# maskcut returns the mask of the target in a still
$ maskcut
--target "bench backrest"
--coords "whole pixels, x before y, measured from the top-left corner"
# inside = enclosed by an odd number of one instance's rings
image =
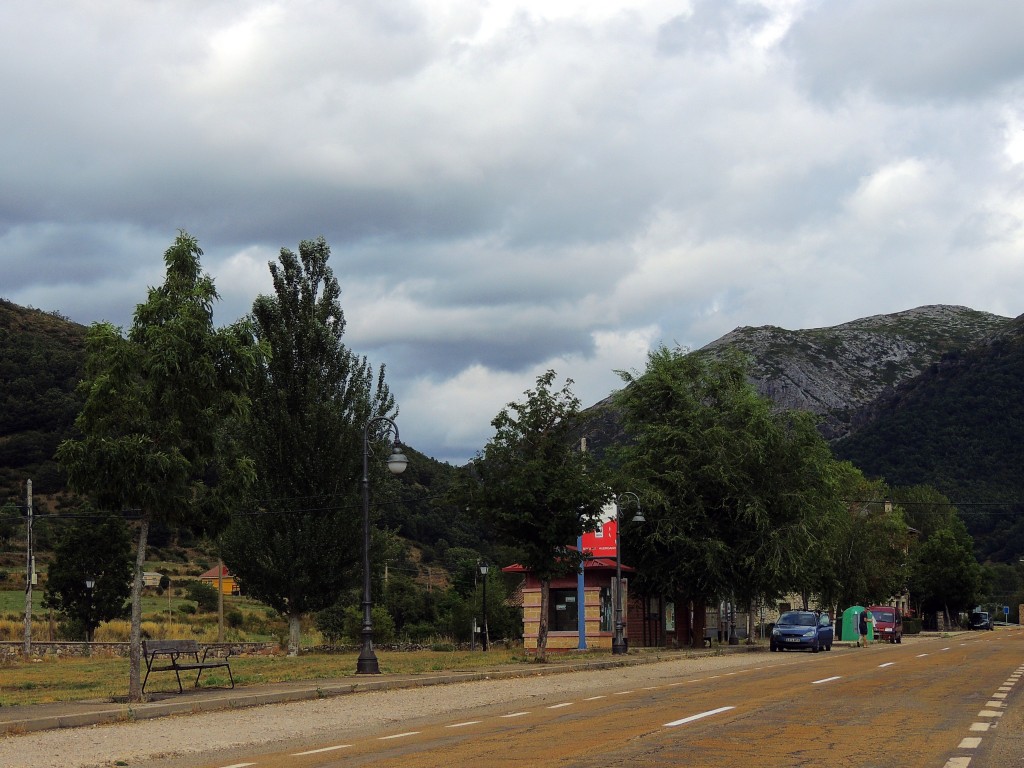
[[[194,640],[143,640],[143,654],[164,653],[186,653],[193,654],[198,652],[198,642]]]

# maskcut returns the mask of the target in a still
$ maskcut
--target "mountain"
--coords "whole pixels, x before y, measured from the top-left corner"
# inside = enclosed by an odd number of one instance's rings
[[[718,354],[728,348],[740,350],[751,359],[750,376],[759,392],[785,408],[809,411],[822,417],[821,431],[831,441],[845,436],[856,422],[855,414],[902,383],[914,379],[946,356],[968,349],[1007,328],[1013,320],[960,306],[930,305],[892,314],[873,316],[831,327],[791,331],[774,326],[740,327],[698,350],[698,354]]]

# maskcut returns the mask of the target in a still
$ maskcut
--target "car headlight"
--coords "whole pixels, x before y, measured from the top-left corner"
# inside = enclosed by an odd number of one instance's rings
[[[772,633],[772,635],[777,637],[782,635],[781,634],[781,630],[777,628],[773,628]]]
[[[815,637],[817,633],[816,629],[812,629],[807,631],[803,634],[803,637],[807,638],[811,638]]]

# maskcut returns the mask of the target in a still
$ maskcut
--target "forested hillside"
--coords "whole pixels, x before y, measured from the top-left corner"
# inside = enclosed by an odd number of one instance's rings
[[[57,444],[67,434],[81,406],[81,400],[74,392],[84,364],[85,327],[71,322],[61,316],[18,306],[0,298],[0,502],[17,499],[22,504],[24,479],[31,478],[38,493],[51,493],[62,487],[63,481],[53,457]]]
[[[1024,477],[1019,469],[1024,463],[1024,317],[1015,319],[1005,331],[971,350],[947,354],[921,375],[897,388],[857,415],[853,434],[833,445],[837,455],[853,462],[869,475],[883,477],[889,484],[903,486],[926,484],[934,486],[956,503],[976,542],[979,555],[1005,561],[1017,560],[1024,548]]]

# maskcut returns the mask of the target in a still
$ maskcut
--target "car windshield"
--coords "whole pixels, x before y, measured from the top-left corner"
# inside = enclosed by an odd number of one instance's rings
[[[817,623],[817,618],[815,614],[811,612],[802,612],[795,611],[782,614],[777,623],[784,625],[805,626],[814,627]]]
[[[894,623],[894,612],[891,610],[872,610],[871,612],[875,620],[881,622]]]

